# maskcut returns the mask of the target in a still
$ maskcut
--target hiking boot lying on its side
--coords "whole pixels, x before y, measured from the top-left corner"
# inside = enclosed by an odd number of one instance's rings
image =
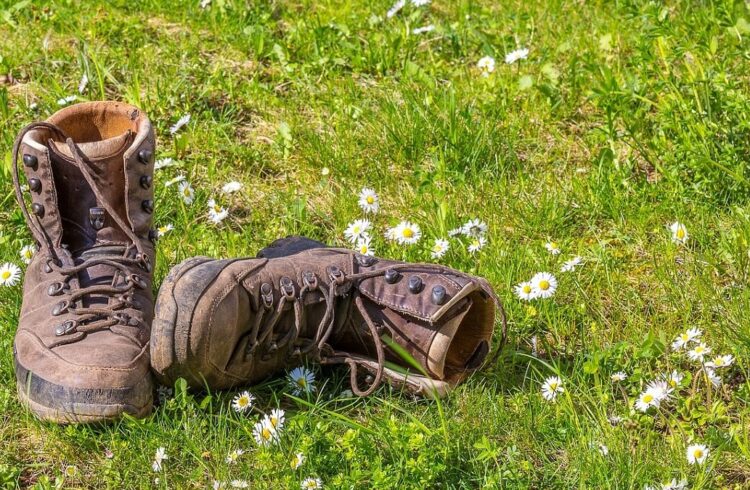
[[[162,285],[157,298],[151,346],[152,368],[163,382],[170,385],[181,376],[193,387],[216,389],[252,384],[306,362],[350,365],[352,392],[361,395],[371,394],[383,379],[409,392],[429,396],[441,396],[481,366],[489,354],[498,303],[487,281],[435,264],[412,264],[359,255],[353,251],[328,247],[308,239],[296,237],[276,241],[254,258],[222,260],[192,258],[174,267]],[[417,369],[398,352],[402,349],[412,357]],[[369,384],[360,389],[359,372]]]

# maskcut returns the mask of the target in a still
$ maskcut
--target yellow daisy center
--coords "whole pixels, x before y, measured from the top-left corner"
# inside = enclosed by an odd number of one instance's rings
[[[654,398],[653,395],[649,394],[645,394],[643,397],[643,401],[646,403],[648,403],[652,402]]]
[[[189,188],[185,188],[183,191],[183,195],[187,197],[189,197],[191,193]]]
[[[271,424],[273,427],[277,427],[278,421],[278,417],[271,417],[270,420]]]
[[[369,204],[373,204],[374,202],[374,197],[372,196],[367,196],[366,198],[366,202]]]
[[[365,253],[366,255],[368,251],[368,247],[366,245],[362,245],[360,248],[360,253],[364,255]]]
[[[539,282],[539,288],[542,290],[548,290],[550,287],[550,282],[546,280],[543,280]]]
[[[213,208],[216,213],[222,212],[220,211],[222,210],[221,207],[219,205],[215,205]]]
[[[299,462],[299,458],[296,456],[294,456],[291,463],[292,468],[296,468],[298,466]]]
[[[267,428],[263,428],[262,433],[261,435],[263,439],[268,440],[271,438],[272,434],[271,430]]]
[[[704,348],[700,346],[698,346],[693,350],[696,351],[694,352],[699,354],[704,352]]]
[[[303,377],[301,377],[296,380],[296,384],[301,387],[304,388],[307,386],[307,382],[305,378]]]
[[[245,396],[238,398],[237,404],[241,407],[245,407],[249,404],[249,400],[248,397],[243,397]]]
[[[681,339],[685,342],[689,340],[689,338],[688,334],[684,333],[681,335]]]
[[[529,285],[524,285],[522,288],[523,293],[528,294],[532,292],[532,287]]]
[[[724,362],[722,358],[717,358],[714,360],[714,364],[717,366],[721,366],[725,363]]]
[[[3,280],[6,280],[10,278],[11,276],[11,272],[6,270],[7,271],[3,271],[1,276]]]
[[[550,390],[556,390],[558,386],[558,383],[554,382],[551,382],[549,385]]]
[[[673,378],[669,380],[668,383],[671,387],[676,387],[677,383],[677,381]]]
[[[559,248],[558,247],[556,243],[555,242],[551,242],[550,244],[550,248],[555,249]]]
[[[405,228],[402,233],[403,236],[407,238],[410,238],[414,236],[414,231],[410,228]]]
[[[676,234],[677,238],[682,239],[685,237],[685,230],[681,228],[678,228]]]
[[[699,459],[703,457],[703,450],[699,449],[695,449],[694,452],[694,457],[697,459]]]

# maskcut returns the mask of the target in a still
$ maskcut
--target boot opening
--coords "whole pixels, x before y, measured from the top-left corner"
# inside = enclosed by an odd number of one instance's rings
[[[478,291],[468,296],[463,306],[459,306],[452,318],[441,327],[430,347],[428,356],[429,370],[438,377],[452,383],[457,383],[482,364],[488,353],[494,327],[495,309],[493,302]]]
[[[48,120],[63,130],[78,144],[101,142],[113,138],[121,137],[129,132],[137,133],[139,129],[139,123],[143,118],[139,117],[139,110],[129,104],[108,102],[91,102],[77,104],[56,113]]]

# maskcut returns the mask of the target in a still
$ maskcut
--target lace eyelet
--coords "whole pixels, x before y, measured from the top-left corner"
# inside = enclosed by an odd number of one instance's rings
[[[132,275],[128,276],[128,281],[132,283],[136,286],[141,289],[145,289],[147,288],[147,284],[144,279],[140,276],[136,274],[130,274]]]
[[[61,282],[55,282],[48,287],[47,294],[50,296],[56,296],[60,294],[64,291],[65,287],[65,285]]]
[[[292,280],[288,277],[285,276],[280,279],[280,289],[283,295],[287,298],[293,298],[295,293],[293,284]]]
[[[55,336],[61,336],[67,334],[73,331],[77,326],[77,322],[74,320],[67,320],[55,328]]]
[[[309,271],[305,271],[302,276],[303,284],[310,290],[314,290],[318,288],[318,283],[317,276],[313,272]]]
[[[273,291],[272,286],[268,283],[263,283],[261,286],[260,291],[263,304],[266,309],[271,309],[273,302]]]
[[[150,273],[152,270],[152,266],[150,257],[146,254],[137,254],[136,259],[141,262],[140,267],[145,270],[145,271]]]
[[[66,300],[64,300],[55,305],[55,306],[51,312],[52,316],[58,316],[66,312],[70,306],[70,301]]]

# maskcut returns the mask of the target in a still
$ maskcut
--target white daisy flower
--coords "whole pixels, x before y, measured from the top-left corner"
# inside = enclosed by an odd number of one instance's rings
[[[162,237],[175,228],[172,224],[167,224],[157,228],[157,238],[161,238]]]
[[[228,210],[217,203],[214,199],[209,199],[208,204],[209,211],[208,213],[210,221],[217,224],[224,220],[228,215]]]
[[[505,64],[512,64],[520,60],[528,58],[529,50],[526,48],[523,48],[512,51],[505,56]]]
[[[400,10],[402,10],[406,3],[406,1],[404,0],[397,0],[387,12],[386,15],[387,18],[391,18],[397,14]]]
[[[368,233],[371,228],[371,221],[364,219],[358,219],[348,225],[344,231],[344,235],[351,243],[355,243],[359,240],[368,237]]]
[[[249,411],[252,407],[255,400],[255,398],[252,394],[247,391],[243,391],[234,397],[232,401],[232,407],[236,412],[240,413]]]
[[[602,456],[606,456],[609,454],[609,450],[607,446],[601,443],[598,443],[598,449],[600,453]]]
[[[70,478],[74,478],[78,474],[78,470],[76,466],[72,465],[69,465],[64,468],[64,473],[66,477]]]
[[[687,459],[689,464],[703,464],[708,456],[710,451],[708,447],[703,444],[692,444],[687,447],[686,454]]]
[[[227,194],[229,194],[240,191],[243,187],[243,184],[237,181],[230,181],[222,186],[222,193]]]
[[[327,167],[323,167],[321,170],[321,175],[324,176],[328,176],[330,173],[330,169]]]
[[[686,479],[683,479],[678,482],[674,477],[670,482],[662,484],[661,489],[664,490],[687,490],[688,486],[688,483]]]
[[[368,256],[374,256],[375,251],[371,244],[371,239],[368,235],[367,237],[360,238],[357,242],[355,246],[355,250],[359,252],[361,255]]]
[[[682,333],[675,339],[671,345],[673,350],[680,350],[685,347],[691,342],[697,342],[697,340],[702,334],[701,330],[696,328],[692,328],[683,333]]]
[[[249,488],[249,486],[250,486],[248,482],[244,480],[231,480],[230,485],[234,488]]]
[[[722,380],[720,376],[716,374],[715,370],[709,367],[706,367],[705,370],[707,376],[714,388],[718,388],[722,385]]]
[[[609,423],[613,426],[616,426],[620,424],[623,420],[622,416],[612,414],[608,418]]]
[[[546,400],[550,401],[554,401],[559,394],[564,392],[564,387],[563,389],[562,383],[559,377],[555,376],[551,376],[546,379],[542,385],[542,395]]]
[[[163,462],[168,459],[165,448],[160,446],[156,451],[152,465],[153,472],[157,472],[161,471]]]
[[[672,233],[672,241],[677,244],[685,244],[689,237],[688,232],[686,228],[681,222],[675,222],[670,225],[670,229]]]
[[[194,196],[195,194],[194,190],[187,181],[179,182],[178,191],[185,204],[192,204],[194,200]]]
[[[65,106],[73,102],[77,99],[77,95],[72,95],[58,99],[57,104],[60,106]]]
[[[79,83],[78,90],[79,94],[83,94],[89,82],[89,79],[86,73],[84,73]]]
[[[422,34],[431,32],[435,30],[435,26],[432,24],[424,26],[417,28],[415,28],[412,32],[413,35],[420,35]]]
[[[183,116],[175,123],[175,124],[171,126],[169,130],[171,135],[173,135],[178,132],[181,128],[188,124],[191,118],[191,114],[187,114]]]
[[[528,301],[532,300],[536,298],[536,291],[533,286],[531,282],[527,281],[526,282],[522,282],[515,286],[514,290],[519,299],[523,300]]]
[[[265,419],[262,421],[254,424],[253,432],[253,436],[256,442],[260,446],[267,446],[278,441],[278,433]]]
[[[214,490],[219,490],[225,488],[225,483],[221,481],[215,480],[214,479],[212,487],[213,489]]]
[[[448,234],[449,237],[454,237],[463,234],[463,226],[456,228],[449,231]]]
[[[411,0],[411,4],[415,7],[420,7],[428,5],[431,3],[431,0]]]
[[[319,478],[309,477],[302,481],[301,486],[301,490],[315,490],[322,489],[323,487],[321,479]]]
[[[443,257],[446,253],[449,250],[450,246],[448,241],[444,239],[436,238],[431,249],[431,257],[434,259],[439,259]]]
[[[556,242],[549,242],[545,243],[545,248],[553,255],[557,255],[561,253],[559,246]]]
[[[484,77],[488,77],[495,69],[495,59],[490,56],[486,56],[482,58],[477,62],[477,67],[480,71],[481,75]]]
[[[176,164],[172,158],[166,157],[168,158],[163,158],[156,161],[154,165],[154,170],[159,170],[165,168],[174,166]]]
[[[277,432],[283,429],[285,422],[285,411],[281,409],[275,408],[269,414],[264,417],[263,421],[270,426]]]
[[[392,235],[399,244],[405,245],[409,245],[417,243],[421,236],[421,231],[419,225],[406,221],[402,221],[397,226],[392,229],[393,231]]]
[[[561,272],[571,272],[575,270],[582,262],[582,258],[579,256],[575,256],[570,260],[566,261],[561,267]]]
[[[721,355],[716,357],[705,364],[705,366],[711,368],[715,369],[727,367],[733,364],[735,358],[731,355]]]
[[[646,391],[652,393],[659,402],[660,403],[665,400],[669,397],[673,390],[669,383],[665,380],[655,380],[650,382],[647,386]]]
[[[29,244],[22,247],[19,253],[22,260],[25,264],[29,264],[31,261],[36,251],[36,246]]]
[[[532,277],[531,282],[535,292],[535,297],[542,298],[548,298],[554,295],[557,288],[557,281],[553,274],[545,272],[540,272]]]
[[[186,177],[181,174],[171,179],[164,183],[164,187],[169,187],[175,184],[177,184],[186,181]]]
[[[488,232],[488,227],[486,223],[478,219],[472,219],[465,223],[462,227],[462,233],[467,236],[472,237],[482,237]]]
[[[618,372],[612,374],[610,377],[612,382],[620,382],[624,381],[627,377],[626,373],[622,371],[618,371]]]
[[[199,4],[199,5],[201,9],[205,9],[209,7],[211,3],[211,0],[201,0]]]
[[[236,463],[239,458],[245,451],[241,449],[236,449],[234,450],[229,452],[226,458],[226,462],[231,465]]]
[[[13,286],[17,284],[20,279],[21,275],[21,269],[16,265],[12,263],[6,262],[0,268],[0,286]]]
[[[359,205],[362,210],[367,213],[377,213],[379,210],[379,197],[373,188],[365,187],[360,191],[358,202]]]
[[[468,251],[473,254],[477,252],[483,248],[486,244],[486,240],[483,236],[479,236],[481,237],[473,238],[471,242],[468,246]]]
[[[315,376],[313,372],[305,367],[301,366],[294,369],[288,375],[288,382],[293,391],[296,395],[300,395],[304,393],[309,393],[315,391]]]
[[[293,470],[297,470],[304,463],[305,459],[305,457],[303,453],[300,452],[295,454],[292,459],[290,465]]]
[[[670,388],[674,389],[678,388],[685,376],[676,370],[673,370],[671,373],[665,376],[665,380],[667,384],[668,384]]]
[[[711,352],[711,348],[707,346],[703,342],[699,342],[692,350],[688,351],[687,355],[689,359],[694,361],[703,362],[705,356]]]
[[[656,394],[648,391],[643,391],[639,396],[635,403],[635,408],[640,411],[645,413],[649,408],[654,407],[658,407],[660,403],[660,399],[657,398]]]

